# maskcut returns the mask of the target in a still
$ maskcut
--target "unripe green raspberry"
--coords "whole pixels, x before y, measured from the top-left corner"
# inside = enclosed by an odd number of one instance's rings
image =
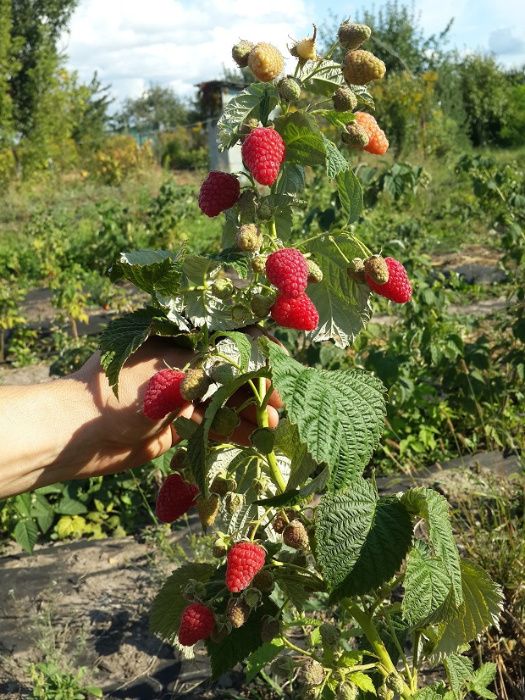
[[[243,68],[248,66],[248,58],[251,51],[254,47],[254,44],[246,40],[242,40],[233,46],[232,51],[232,57],[239,67]]]
[[[320,283],[323,279],[323,273],[320,267],[311,259],[307,259],[308,273],[308,283]]]
[[[386,69],[384,62],[369,51],[359,49],[347,53],[344,60],[343,73],[346,82],[352,85],[364,85],[374,80],[382,79],[385,75]]]
[[[188,401],[200,400],[206,393],[210,385],[210,379],[206,373],[201,367],[187,370],[184,380],[182,381],[180,389],[182,397]]]
[[[389,689],[386,685],[387,684],[382,684],[377,690],[377,698],[379,698],[379,700],[393,700],[395,696],[393,691]]]
[[[222,538],[218,538],[213,545],[212,552],[214,557],[219,558],[226,556],[228,549],[227,545]]]
[[[333,105],[335,110],[340,112],[353,111],[357,105],[357,98],[354,92],[348,87],[340,86],[332,96]]]
[[[364,261],[364,270],[366,275],[372,279],[375,283],[380,285],[388,282],[389,276],[389,269],[383,257],[379,255],[374,255]]]
[[[301,93],[301,89],[300,85],[294,78],[290,77],[285,77],[279,82],[278,87],[279,94],[282,99],[287,102],[296,102],[300,97]]]
[[[338,37],[340,44],[349,50],[353,50],[358,48],[371,37],[371,29],[366,25],[353,23],[346,21],[340,25],[338,32]]]
[[[369,139],[368,133],[365,130],[361,125],[354,121],[347,124],[344,131],[342,132],[341,137],[342,141],[347,145],[354,148],[364,149],[368,145]]]
[[[213,281],[211,289],[213,294],[220,299],[226,299],[230,297],[234,291],[234,287],[232,281],[227,278],[221,277]]]
[[[338,688],[336,692],[336,700],[356,700],[358,697],[358,688],[354,684],[350,683],[342,683]]]
[[[265,272],[266,263],[267,255],[257,255],[251,260],[252,270],[257,274],[264,274]]]
[[[200,520],[202,525],[205,530],[214,523],[220,507],[220,499],[218,495],[212,492],[208,497],[199,496],[196,501],[196,505]]]
[[[303,664],[301,676],[305,686],[310,687],[319,685],[323,682],[325,674],[323,666],[317,661],[309,657]]]
[[[309,541],[308,534],[304,525],[300,520],[294,519],[285,528],[283,532],[283,541],[286,545],[295,549],[308,549],[309,545]]]
[[[231,598],[228,603],[227,607],[226,616],[233,628],[237,629],[243,626],[248,618],[251,610],[247,603],[241,599]]]
[[[258,228],[255,224],[243,224],[238,230],[236,234],[236,245],[238,249],[244,252],[257,252],[260,248],[262,244],[262,235]]]
[[[251,309],[256,316],[261,317],[266,317],[269,313],[271,308],[275,301],[275,296],[272,296],[264,294],[256,294],[251,298],[250,305]]]
[[[210,374],[213,381],[214,382],[224,385],[234,380],[238,374],[238,370],[232,365],[228,363],[220,363],[213,366],[210,371]]]
[[[170,464],[170,468],[174,471],[182,471],[187,465],[187,448],[179,448],[174,454],[171,459]]]
[[[392,691],[399,694],[403,692],[404,688],[402,679],[396,674],[392,673],[385,680],[385,685]]]
[[[230,493],[226,495],[224,501],[226,510],[229,514],[233,514],[239,511],[242,507],[244,503],[244,496],[239,493]]]
[[[253,586],[244,591],[243,596],[244,600],[249,607],[252,608],[256,607],[260,603],[262,596],[262,592]]]
[[[223,406],[218,410],[213,419],[211,426],[211,431],[216,433],[221,436],[227,436],[231,434],[239,424],[240,420],[238,415],[234,410],[227,406]]]
[[[259,126],[259,122],[256,118],[251,118],[244,121],[240,126],[238,132],[241,142],[243,142],[246,138],[253,130]]]
[[[263,454],[270,454],[273,450],[276,436],[275,431],[269,428],[262,427],[257,429],[250,434],[250,441],[253,446]]]
[[[264,593],[271,593],[274,587],[274,578],[270,571],[262,570],[256,574],[252,582],[252,586]]]
[[[280,635],[281,631],[281,625],[279,620],[265,615],[262,622],[261,633],[261,639],[264,643],[273,641],[272,640],[276,637]]]
[[[323,623],[319,629],[323,646],[328,648],[332,648],[336,647],[339,643],[340,639],[340,632],[338,628],[334,625],[330,623]]]
[[[231,309],[231,314],[232,320],[238,323],[242,323],[246,321],[250,318],[250,314],[248,309],[244,305],[240,304],[235,304]]]

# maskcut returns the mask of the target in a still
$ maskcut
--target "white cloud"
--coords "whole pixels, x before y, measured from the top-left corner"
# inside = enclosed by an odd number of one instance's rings
[[[222,76],[222,65],[234,67],[231,57],[231,47],[240,37],[255,41],[271,41],[285,53],[289,33],[307,31],[305,0],[266,0],[262,3],[234,0],[206,0],[191,3],[174,0],[151,0],[147,3],[137,0],[82,0],[72,19],[69,31],[63,38],[63,48],[69,59],[69,66],[77,70],[82,79],[88,80],[96,70],[102,82],[112,84],[112,91],[119,100],[129,96],[138,96],[151,82],[174,86],[180,93],[193,94],[195,83]]]

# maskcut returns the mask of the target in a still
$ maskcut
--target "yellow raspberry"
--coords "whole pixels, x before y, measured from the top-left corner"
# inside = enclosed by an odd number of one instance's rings
[[[248,61],[248,66],[257,79],[263,82],[270,82],[279,76],[282,72],[284,68],[284,58],[277,48],[268,43],[262,42],[256,45],[249,54]]]
[[[351,85],[364,85],[374,80],[382,79],[385,75],[386,69],[384,62],[369,51],[360,49],[347,52],[344,60],[343,73],[346,82]]]

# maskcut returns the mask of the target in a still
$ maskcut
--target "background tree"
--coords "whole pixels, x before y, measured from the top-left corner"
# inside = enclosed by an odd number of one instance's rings
[[[177,95],[172,88],[159,85],[152,85],[139,98],[129,98],[124,101],[122,109],[113,117],[113,123],[117,131],[134,129],[140,132],[151,132],[172,129],[179,125],[188,123],[189,106],[185,100]]]

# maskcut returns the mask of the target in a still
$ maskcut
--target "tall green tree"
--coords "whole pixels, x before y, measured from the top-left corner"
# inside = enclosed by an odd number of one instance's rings
[[[114,125],[117,130],[122,131],[133,129],[142,132],[152,132],[172,129],[179,125],[188,123],[189,105],[177,95],[172,88],[159,85],[152,85],[139,97],[133,99],[129,98],[124,101],[122,108],[114,117]]]
[[[15,67],[12,52],[12,13],[11,0],[0,0],[0,149],[10,144],[13,133],[13,105],[10,90],[10,77],[14,71]]]

